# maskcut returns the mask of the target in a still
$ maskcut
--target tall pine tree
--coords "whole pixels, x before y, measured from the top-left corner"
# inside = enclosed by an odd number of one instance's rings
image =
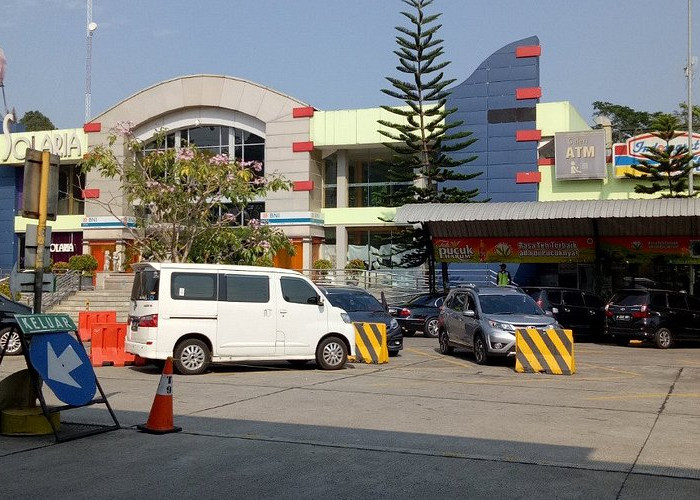
[[[648,148],[640,155],[644,157],[630,167],[640,174],[625,173],[626,177],[650,181],[652,184],[642,183],[635,185],[634,189],[635,193],[650,194],[661,193],[660,198],[680,198],[689,197],[688,190],[688,182],[690,171],[694,167],[693,156],[689,151],[687,144],[673,145],[671,141],[681,134],[677,131],[680,127],[680,122],[675,116],[663,114],[655,118],[651,126],[654,130],[650,133],[661,141],[656,147]]]
[[[448,87],[456,80],[445,79],[443,70],[450,62],[440,60],[444,53],[443,40],[436,37],[441,25],[435,23],[442,14],[426,14],[425,10],[434,0],[401,0],[413,10],[400,13],[409,21],[409,27],[396,26],[398,49],[393,52],[399,57],[398,71],[406,75],[407,80],[386,76],[393,89],[381,89],[386,94],[403,102],[403,106],[381,106],[401,119],[396,122],[378,121],[386,129],[378,131],[390,140],[383,144],[393,151],[391,158],[381,162],[387,169],[390,182],[411,182],[405,188],[388,192],[382,203],[387,206],[399,206],[409,203],[463,203],[472,201],[479,193],[478,189],[463,190],[455,186],[444,186],[445,182],[468,180],[482,174],[457,172],[457,168],[477,159],[475,155],[455,159],[451,154],[464,150],[475,142],[471,132],[454,130],[463,125],[463,121],[448,119],[457,110],[445,108],[450,94]],[[415,267],[429,262],[429,289],[435,290],[435,271],[433,250],[428,232],[424,228],[404,231],[394,243],[395,252],[401,254],[401,267]]]
[[[405,106],[381,106],[386,110],[402,118],[399,122],[378,121],[389,130],[379,130],[390,141],[384,144],[394,152],[391,159],[383,162],[388,168],[390,180],[395,182],[412,181],[412,186],[388,195],[385,204],[391,206],[398,206],[408,203],[434,203],[469,202],[478,195],[478,189],[465,190],[454,187],[443,187],[443,182],[473,179],[481,173],[458,173],[456,168],[475,160],[476,156],[456,159],[449,154],[465,149],[475,142],[471,132],[453,130],[463,125],[463,121],[450,121],[448,117],[457,110],[445,108],[450,91],[446,88],[456,80],[445,79],[443,69],[451,62],[439,60],[444,53],[441,40],[435,37],[442,25],[435,23],[442,14],[426,15],[425,10],[434,0],[401,0],[413,8],[415,12],[401,12],[408,20],[411,26],[407,28],[399,26],[395,28],[400,34],[395,38],[399,48],[393,52],[399,57],[399,65],[395,69],[411,77],[406,81],[391,77],[386,78],[394,89],[382,89],[382,92],[403,102]]]

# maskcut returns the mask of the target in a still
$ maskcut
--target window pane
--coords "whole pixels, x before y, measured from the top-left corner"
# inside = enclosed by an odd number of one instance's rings
[[[582,295],[580,292],[564,291],[563,294],[563,299],[565,304],[573,306],[583,306],[584,304]]]
[[[235,275],[226,275],[226,300],[229,302],[242,302],[265,303],[269,302],[269,278],[265,276]]]
[[[326,187],[324,190],[324,201],[323,208],[337,208],[337,187]]]
[[[216,300],[216,274],[192,273],[174,273],[171,282],[171,298],[178,300]]]
[[[337,184],[337,160],[335,154],[325,160],[324,167],[324,182],[327,184]]]
[[[669,293],[668,296],[669,307],[679,309],[687,309],[687,304],[684,296],[679,294]]]
[[[666,294],[664,293],[650,293],[650,305],[653,307],[659,307],[663,308],[667,307]]]
[[[604,301],[596,296],[586,293],[584,295],[585,301],[587,306],[592,307],[603,307],[604,305]]]
[[[317,295],[316,291],[305,281],[297,278],[289,278],[283,277],[281,280],[281,286],[284,299],[286,302],[302,304],[311,304],[310,299],[315,302]]]
[[[219,146],[220,142],[220,127],[216,126],[207,126],[203,127],[198,127],[189,129],[189,142],[199,147],[214,146]]]
[[[253,146],[245,145],[243,151],[243,159],[246,161],[257,161],[264,162],[264,145],[259,145]]]
[[[242,131],[243,141],[244,145],[255,144],[264,144],[264,139],[261,137],[254,134],[250,132],[244,131]]]

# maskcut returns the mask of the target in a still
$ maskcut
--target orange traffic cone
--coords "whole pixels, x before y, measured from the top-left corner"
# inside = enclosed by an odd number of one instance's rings
[[[149,416],[147,423],[144,425],[137,425],[137,428],[141,431],[153,434],[162,434],[181,431],[182,428],[173,426],[173,409],[172,384],[173,362],[172,357],[168,357],[163,371],[157,391]]]

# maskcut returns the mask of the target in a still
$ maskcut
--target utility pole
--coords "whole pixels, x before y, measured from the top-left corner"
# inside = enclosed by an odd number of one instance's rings
[[[40,180],[39,203],[39,212],[37,232],[37,243],[36,258],[34,278],[34,295],[33,310],[34,314],[38,314],[42,312],[42,297],[43,287],[45,240],[45,235],[47,222],[48,206],[49,177],[50,169],[50,150],[43,150],[42,155]]]
[[[693,116],[692,93],[693,61],[692,56],[692,0],[688,0],[688,48],[687,71],[687,78],[688,82],[687,87],[688,91],[687,102],[688,139],[688,152],[691,156],[691,162],[694,166],[693,157]],[[694,167],[690,169],[689,178],[689,183],[688,192],[690,196],[694,195]]]
[[[89,122],[91,114],[91,91],[92,41],[94,32],[97,28],[97,24],[92,19],[92,0],[87,0],[87,12],[86,35],[86,45],[87,49],[86,60],[85,100],[85,123]]]

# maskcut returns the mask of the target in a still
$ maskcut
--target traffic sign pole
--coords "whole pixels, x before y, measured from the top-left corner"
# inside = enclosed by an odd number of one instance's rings
[[[50,150],[43,150],[42,154],[40,184],[39,199],[39,214],[37,232],[37,249],[34,279],[34,314],[41,313],[42,309],[43,275],[44,269],[44,258],[45,232],[47,220],[48,196],[48,190],[50,166]]]

